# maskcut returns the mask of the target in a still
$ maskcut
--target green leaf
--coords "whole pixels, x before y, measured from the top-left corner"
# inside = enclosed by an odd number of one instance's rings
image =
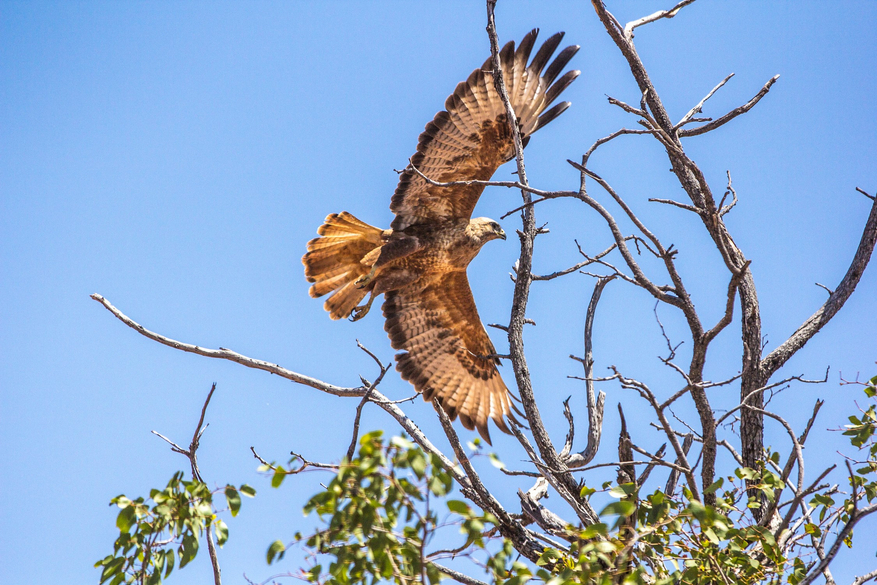
[[[400,449],[405,450],[409,450],[415,447],[414,443],[406,438],[400,436],[396,436],[391,439],[390,443],[394,446]]]
[[[279,488],[285,478],[287,474],[285,469],[281,466],[277,466],[274,474],[272,478],[271,483],[272,488]]]
[[[198,533],[188,533],[183,535],[182,542],[179,548],[180,560],[180,569],[183,568],[196,557],[199,548],[199,544],[196,535]]]
[[[596,492],[596,489],[588,487],[587,485],[586,485],[581,488],[580,493],[580,497],[583,498],[589,498],[592,494]]]
[[[418,450],[409,451],[409,463],[413,471],[418,479],[422,479],[424,476],[426,468],[426,460],[424,454]]]
[[[123,507],[117,517],[116,525],[121,532],[127,533],[136,522],[136,516],[135,509],[133,506]]]
[[[562,555],[559,551],[551,548],[546,548],[540,556],[536,563],[538,566],[553,565],[556,561],[560,559]]]
[[[213,525],[216,530],[217,540],[217,545],[222,546],[227,542],[229,533],[227,525],[221,519],[217,519]]]
[[[267,553],[267,561],[269,565],[277,558],[277,561],[281,559],[285,553],[286,549],[285,544],[279,540],[275,540],[269,547]]]
[[[735,473],[738,478],[748,480],[756,479],[758,477],[758,473],[754,470],[747,467],[735,469]]]
[[[466,516],[470,515],[470,507],[465,502],[458,500],[447,500],[447,506],[450,511],[461,515]]]
[[[239,487],[239,491],[243,494],[249,497],[255,497],[256,493],[255,489],[247,484],[243,484]]]
[[[618,498],[623,498],[632,494],[637,490],[635,483],[625,483],[614,487],[608,491],[610,496]]]
[[[724,484],[724,479],[720,477],[717,481],[713,483],[704,490],[704,493],[713,493],[723,486],[723,482]]]
[[[233,517],[237,516],[241,506],[241,500],[240,495],[235,487],[230,485],[227,485],[224,491],[230,511]]]
[[[611,503],[604,508],[600,515],[612,515],[629,516],[637,509],[633,502],[625,500],[621,500],[616,502]]]
[[[505,465],[499,458],[496,453],[491,452],[489,455],[489,458],[494,467],[501,469],[505,469]]]
[[[606,524],[602,523],[596,523],[589,526],[582,531],[581,537],[586,540],[595,538],[597,536],[606,536],[608,533],[608,528]]]
[[[164,578],[166,578],[170,575],[174,568],[175,562],[176,557],[173,550],[168,550],[166,556],[165,555],[166,564]]]

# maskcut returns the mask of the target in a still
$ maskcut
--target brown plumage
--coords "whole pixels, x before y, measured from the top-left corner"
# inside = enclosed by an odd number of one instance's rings
[[[364,317],[377,295],[386,294],[382,309],[392,346],[404,352],[397,355],[397,369],[428,401],[436,396],[453,420],[458,414],[465,428],[476,429],[489,444],[488,419],[508,433],[504,418],[513,416],[510,395],[497,370],[499,359],[478,315],[466,275],[466,268],[485,242],[506,236],[497,223],[487,218],[470,218],[484,187],[478,185],[442,187],[432,186],[410,167],[402,173],[390,207],[396,217],[387,231],[371,226],[345,212],[329,215],[302,259],[312,298],[332,293],[323,305],[332,319]],[[488,180],[500,165],[514,157],[513,135],[501,99],[495,91],[490,59],[459,85],[421,135],[411,164],[431,180],[447,182],[477,179]],[[570,105],[568,101],[549,107],[559,94],[580,74],[575,70],[556,78],[579,48],[575,46],[566,47],[549,66],[549,61],[564,33],[552,35],[530,60],[538,29],[525,36],[516,51],[513,41],[505,45],[500,54],[504,78],[524,144],[534,132],[558,116]],[[358,305],[369,294],[368,302]]]

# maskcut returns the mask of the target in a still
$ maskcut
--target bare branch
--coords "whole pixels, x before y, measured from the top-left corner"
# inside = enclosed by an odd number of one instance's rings
[[[674,493],[680,472],[685,472],[686,470],[683,465],[687,466],[687,463],[683,463],[684,459],[677,457],[676,464],[677,468],[673,468],[668,478],[664,493],[671,496]],[[687,455],[694,441],[694,433],[688,433],[684,438],[682,446],[682,452]]]
[[[364,346],[357,339],[357,346],[373,359],[380,369],[380,373],[375,381],[367,385],[368,387],[356,409],[353,427],[353,435],[346,456],[347,461],[352,461],[358,437],[361,415],[364,406],[369,401],[373,391],[381,382],[384,376],[393,364],[391,363],[384,366],[378,357]],[[364,384],[367,381],[363,380]]]
[[[875,196],[869,194],[865,191],[862,189],[858,187],[856,187],[856,191],[857,191],[873,201],[875,200]]]
[[[589,421],[588,441],[585,449],[580,453],[570,458],[567,464],[571,467],[586,465],[595,457],[599,447],[602,430],[603,411],[605,400],[605,393],[601,391],[596,399],[593,381],[593,355],[592,346],[593,324],[597,306],[603,290],[607,284],[613,280],[615,276],[611,276],[598,279],[591,297],[587,311],[584,332],[584,357],[582,361],[584,369],[586,384],[586,392]]]
[[[789,509],[779,525],[774,532],[778,538],[789,525],[797,507],[803,500],[808,495],[820,489],[820,482],[832,471],[837,467],[833,465],[823,471],[811,485],[806,489],[797,491]]]
[[[719,217],[722,217],[733,209],[738,202],[737,194],[732,184],[732,180],[729,169],[726,171],[727,179],[727,185],[726,190],[718,206],[718,213]],[[724,204],[728,194],[732,194],[732,202],[726,206]]]
[[[866,574],[857,577],[853,580],[852,585],[860,585],[876,578],[877,578],[877,569]]]
[[[762,360],[761,367],[766,373],[771,374],[778,369],[801,348],[835,316],[855,290],[871,258],[877,239],[877,199],[873,203],[856,252],[846,273],[834,292],[819,309],[810,317],[783,343]]]
[[[148,330],[125,315],[99,294],[91,294],[92,298],[100,303],[121,321],[142,335],[169,347],[183,351],[200,355],[206,357],[229,360],[251,368],[263,370],[301,384],[338,396],[362,396],[366,391],[365,387],[351,388],[338,387],[292,371],[268,362],[247,357],[228,349],[222,348],[215,350],[180,342]]]
[[[849,515],[849,519],[838,534],[835,541],[819,564],[812,569],[798,585],[808,585],[820,576],[824,570],[832,562],[844,540],[848,537],[857,523],[863,518],[877,511],[877,502],[861,509],[856,509]]]
[[[500,533],[513,542],[516,550],[532,561],[538,559],[544,549],[536,540],[536,535],[514,520],[483,484],[462,447],[458,437],[449,418],[438,400],[434,399],[432,403],[454,452],[465,472],[460,474],[465,478],[465,483],[461,482],[461,492],[483,509],[489,511],[498,519]]]
[[[267,371],[297,383],[311,387],[336,396],[347,397],[363,397],[368,391],[367,387],[346,388],[333,385],[292,371],[277,365],[262,360],[254,359],[224,348],[213,350],[177,341],[148,330],[125,315],[99,294],[92,294],[92,298],[99,302],[125,324],[146,337],[172,348],[208,357],[229,360],[251,368]],[[469,485],[466,476],[436,447],[432,443],[413,421],[396,405],[396,401],[391,401],[374,388],[371,393],[371,400],[394,418],[411,438],[426,451],[437,456],[446,470],[462,485]]]
[[[644,453],[652,458],[652,460],[643,471],[640,475],[637,481],[638,487],[642,487],[647,480],[655,466],[663,463],[663,459],[666,449],[666,443],[664,443],[654,455],[650,455],[646,452],[635,445],[631,447],[638,452]]]
[[[197,451],[200,439],[206,427],[204,423],[205,414],[211,399],[216,389],[216,385],[214,382],[202,407],[199,419],[197,424],[188,450],[182,448],[166,437],[153,430],[152,433],[163,439],[172,446],[172,451],[179,453],[187,457],[190,463],[192,476],[194,480],[201,483],[205,483],[199,469],[197,461]],[[211,523],[208,523],[205,529],[207,539],[208,553],[212,567],[215,585],[221,585],[221,572],[213,538],[213,528]]]
[[[669,205],[675,206],[680,208],[700,215],[703,211],[697,208],[692,205],[681,203],[673,200],[657,198],[649,198],[648,201],[652,202],[656,202]]]
[[[654,129],[632,129],[622,128],[605,137],[598,139],[586,152],[584,156],[584,165],[586,166],[590,157],[596,150],[600,146],[622,135],[640,134],[652,134],[658,131]],[[610,97],[609,99],[610,103],[617,105],[626,111],[648,118],[647,114],[639,110],[632,108],[623,102]]]
[[[522,214],[522,229],[520,233],[520,255],[518,260],[508,334],[509,350],[520,397],[533,438],[545,463],[559,473],[549,475],[563,487],[558,490],[585,523],[597,522],[597,515],[580,496],[576,482],[559,456],[544,425],[536,403],[523,343],[523,328],[530,290],[534,241],[538,231],[532,206],[526,206]],[[524,185],[529,186],[523,156],[523,145],[518,125],[514,122],[517,118],[510,102],[503,78],[499,54],[499,46],[494,14],[496,0],[487,0],[487,31],[490,42],[494,84],[504,106],[512,133],[519,181]],[[522,200],[525,205],[532,201],[530,193],[522,188]],[[522,434],[518,431],[519,442]]]
[[[621,375],[613,365],[609,368],[617,375],[623,387],[637,390],[643,398],[647,400],[655,412],[661,424],[661,427],[674,449],[677,456],[677,465],[683,469],[687,480],[688,485],[694,499],[700,500],[700,492],[693,474],[692,468],[688,462],[687,454],[678,440],[676,434],[669,423],[663,410],[658,403],[653,392],[643,383],[633,379],[627,378]]]
[[[679,130],[678,135],[681,137],[687,137],[700,135],[716,129],[730,121],[738,116],[747,112],[759,102],[769,91],[774,83],[779,79],[780,75],[774,75],[762,88],[756,95],[745,104],[736,108],[730,112],[711,122],[697,128],[683,129]]]
[[[689,122],[695,115],[702,112],[702,108],[707,100],[709,99],[735,75],[732,72],[717,85],[695,106],[675,125],[675,129],[677,129]]]
[[[409,159],[409,168],[431,185],[439,187],[447,187],[470,186],[476,185],[483,186],[493,186],[519,189],[523,191],[537,195],[546,199],[561,197],[574,197],[577,193],[570,191],[559,191],[555,192],[542,190],[533,188],[521,181],[509,181],[471,180],[466,180],[446,182],[441,182],[431,179],[419,170]],[[507,215],[514,212],[509,212]]]
[[[535,450],[519,427],[514,421],[510,421],[510,428],[530,458],[532,463],[537,467],[545,480],[553,487],[570,506],[583,524],[587,526],[598,522],[599,518],[588,502],[580,499],[578,487],[569,470],[563,462],[559,462],[560,468],[553,468],[545,462],[541,461]]]
[[[465,585],[489,585],[484,582],[434,562],[435,561],[430,561],[429,563],[445,575],[456,581]]]
[[[586,256],[586,260],[566,269],[542,276],[536,275],[531,275],[531,279],[534,281],[545,281],[554,279],[561,276],[575,272],[587,266],[597,262],[617,248],[617,244],[612,244],[610,247],[599,253],[595,256],[591,257]],[[623,240],[628,241],[635,238],[635,236],[628,236]],[[581,248],[578,249],[581,253]]]
[[[290,452],[294,460],[300,461],[302,466],[297,469],[285,470],[281,471],[286,475],[296,475],[311,467],[318,469],[336,471],[341,468],[339,465],[315,462],[310,461],[306,459],[301,455],[294,452]],[[256,452],[252,445],[250,449],[255,458],[266,468],[277,473],[280,469],[264,459]]]
[[[731,323],[733,316],[733,312],[735,300],[740,281],[751,263],[748,259],[744,264],[732,277],[729,283],[728,288],[725,313],[716,325],[704,334],[704,342],[708,345],[725,327]]]
[[[658,11],[650,15],[628,23],[624,26],[624,35],[629,39],[633,39],[633,30],[638,27],[658,20],[664,18],[672,18],[684,7],[694,2],[696,0],[683,0],[669,10]]]

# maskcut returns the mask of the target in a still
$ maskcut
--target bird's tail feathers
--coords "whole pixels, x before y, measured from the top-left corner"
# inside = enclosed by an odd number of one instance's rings
[[[372,266],[363,262],[364,257],[382,245],[382,230],[361,221],[346,211],[328,216],[318,230],[319,237],[308,242],[308,252],[302,257],[307,281],[313,283],[309,290],[310,297],[316,298],[332,293],[323,305],[333,320],[346,318],[370,291],[371,286],[357,288],[354,283],[359,278],[368,274]]]

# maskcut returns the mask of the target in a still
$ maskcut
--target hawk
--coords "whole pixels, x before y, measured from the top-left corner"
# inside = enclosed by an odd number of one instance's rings
[[[512,418],[510,394],[497,369],[500,361],[479,317],[466,274],[467,267],[487,241],[507,238],[499,224],[488,218],[470,219],[484,185],[435,186],[422,177],[441,183],[472,180],[489,180],[499,166],[515,157],[513,135],[502,100],[495,89],[490,58],[455,89],[442,110],[425,127],[409,167],[402,173],[389,207],[396,216],[387,230],[374,227],[345,212],[329,215],[302,257],[311,298],[330,295],[323,306],[332,319],[350,318],[355,321],[365,316],[377,296],[385,294],[382,310],[392,347],[398,349],[396,369],[429,401],[436,397],[452,420],[458,416],[466,429],[476,429],[489,444],[488,418],[508,434],[505,418]],[[548,65],[564,34],[553,34],[529,60],[538,34],[537,28],[526,35],[516,50],[513,40],[499,52],[503,75],[524,145],[532,134],[564,112],[570,105],[569,101],[550,106],[581,72],[572,69],[557,77],[580,47],[568,46]]]

